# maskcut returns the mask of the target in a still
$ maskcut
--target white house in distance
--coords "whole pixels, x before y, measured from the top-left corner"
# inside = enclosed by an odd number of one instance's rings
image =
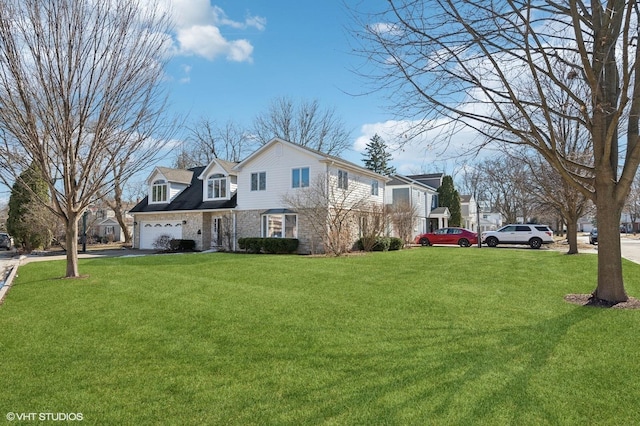
[[[462,221],[461,225],[462,227],[475,232],[478,232],[478,211],[477,213],[478,206],[473,195],[460,195],[460,201]]]
[[[373,205],[382,206],[387,178],[345,160],[280,139],[275,137],[238,164],[215,159],[207,166],[184,170],[156,167],[147,180],[149,195],[130,211],[134,216],[134,248],[151,249],[159,235],[167,235],[172,238],[195,240],[198,251],[213,248],[237,249],[237,239],[244,237],[266,237],[297,238],[299,243],[298,253],[322,251],[322,247],[316,247],[319,238],[305,221],[304,215],[287,205],[284,198],[317,183],[319,179],[333,191],[366,200]]]
[[[407,205],[415,210],[416,214],[416,221],[414,225],[413,234],[416,235],[444,227],[448,226],[448,220],[450,216],[448,208],[438,206],[438,196],[437,189],[441,184],[443,176],[442,172],[437,174],[429,174],[405,176],[396,174],[391,177],[391,181],[387,182],[387,187],[385,193],[385,204],[395,206]]]

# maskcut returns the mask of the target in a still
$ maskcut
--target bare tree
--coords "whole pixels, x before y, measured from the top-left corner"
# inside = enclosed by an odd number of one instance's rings
[[[281,97],[272,101],[267,111],[257,116],[254,121],[253,132],[258,142],[263,145],[275,137],[332,155],[339,155],[351,146],[350,132],[346,130],[344,123],[338,116],[335,109],[322,109],[318,101],[303,101],[296,105],[290,98]]]
[[[622,210],[640,161],[639,129],[640,125],[640,53],[637,33],[640,11],[637,1],[614,0],[602,2],[532,0],[525,2],[498,2],[486,0],[441,1],[437,0],[388,0],[380,13],[367,15],[359,33],[360,50],[373,67],[366,68],[375,86],[393,90],[393,104],[400,115],[420,118],[416,131],[423,132],[435,126],[458,129],[462,126],[474,129],[489,140],[533,147],[567,181],[595,203],[599,230],[598,279],[593,298],[611,304],[628,300],[623,281],[619,228]],[[574,121],[586,129],[592,154],[587,162],[573,158],[556,129],[555,122],[559,118]],[[551,93],[562,93],[575,109],[560,108],[546,101]]]
[[[26,0],[3,2],[0,6],[0,131],[2,135],[0,154],[6,161],[0,177],[6,184],[18,178],[19,172],[32,162],[37,165],[49,187],[52,211],[64,222],[67,258],[66,277],[79,277],[77,257],[78,235],[77,222],[87,207],[99,194],[108,192],[114,185],[113,164],[123,165],[118,178],[124,182],[133,174],[154,162],[163,145],[163,132],[171,125],[162,116],[166,98],[162,92],[163,64],[168,56],[170,19],[151,3],[132,0],[111,0],[100,2],[77,0]]]
[[[417,206],[404,202],[392,206],[391,213],[391,221],[395,229],[397,234],[403,241],[405,245],[412,243],[414,226],[418,216]]]
[[[569,244],[568,254],[578,254],[577,234],[578,230],[578,220],[584,215],[589,212],[592,205],[591,201],[575,187],[562,178],[557,171],[537,155],[529,152],[524,154],[520,159],[529,166],[531,179],[529,183],[530,190],[537,201],[537,206],[554,211],[562,218],[567,227],[567,240]]]
[[[297,212],[312,230],[314,235],[319,237],[322,243],[322,251],[338,256],[350,251],[354,241],[354,237],[357,233],[358,219],[363,213],[371,211],[371,206],[368,194],[364,194],[359,186],[354,182],[350,184],[348,189],[342,189],[332,180],[336,177],[328,175],[320,175],[307,187],[298,189],[284,195],[282,201]],[[316,251],[315,247],[312,247],[312,252]]]
[[[206,117],[200,117],[189,129],[189,136],[183,145],[176,161],[176,167],[186,169],[191,167],[204,166],[216,158],[233,162],[239,162],[254,149],[255,142],[249,134],[249,132],[236,122],[230,119],[223,125],[219,126],[212,120]]]
[[[532,197],[529,186],[530,174],[525,163],[511,156],[504,155],[484,160],[477,165],[480,175],[480,189],[490,203],[493,210],[501,214],[507,223],[517,223],[520,217],[525,222],[529,220]]]
[[[372,251],[378,240],[378,238],[382,236],[387,228],[389,220],[389,212],[387,207],[383,204],[378,204],[370,203],[367,208],[359,213],[360,227],[360,235],[363,251]]]

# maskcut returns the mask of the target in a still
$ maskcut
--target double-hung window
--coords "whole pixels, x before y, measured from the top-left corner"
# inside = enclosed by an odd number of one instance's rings
[[[215,174],[210,176],[207,180],[207,198],[212,199],[227,198],[227,179],[224,175],[220,174]]]
[[[309,187],[309,167],[299,168],[292,169],[292,188],[298,188]]]
[[[378,196],[379,194],[379,182],[376,180],[372,180],[371,185],[371,195]]]
[[[266,190],[266,172],[257,172],[251,174],[251,191],[262,191]]]
[[[168,195],[167,183],[165,180],[161,179],[153,182],[152,187],[151,199],[152,203],[158,203],[167,201],[167,193]]]
[[[349,189],[348,188],[348,171],[338,170],[338,188],[345,190]]]
[[[262,236],[268,238],[297,238],[297,214],[266,214],[262,216]]]

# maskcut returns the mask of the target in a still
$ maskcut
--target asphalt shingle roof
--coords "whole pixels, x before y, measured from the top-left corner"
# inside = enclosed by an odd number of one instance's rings
[[[146,197],[129,211],[132,213],[151,212],[169,212],[178,211],[201,210],[230,209],[235,208],[237,204],[237,194],[233,195],[230,200],[203,201],[203,181],[197,178],[206,167],[197,167],[182,171],[191,173],[190,185],[174,198],[170,203],[152,204],[148,204],[148,197]],[[178,170],[176,169],[166,169],[169,170]]]

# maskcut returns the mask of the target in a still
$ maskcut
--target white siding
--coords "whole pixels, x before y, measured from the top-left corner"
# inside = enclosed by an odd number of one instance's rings
[[[310,167],[310,179],[312,184],[319,175],[323,175],[326,169],[325,165],[321,163],[311,154],[291,147],[285,144],[276,143],[244,166],[238,175],[237,187],[238,191],[238,210],[262,210],[284,208],[282,196],[292,190],[291,185],[292,168]],[[266,191],[251,191],[251,173],[266,172]]]

